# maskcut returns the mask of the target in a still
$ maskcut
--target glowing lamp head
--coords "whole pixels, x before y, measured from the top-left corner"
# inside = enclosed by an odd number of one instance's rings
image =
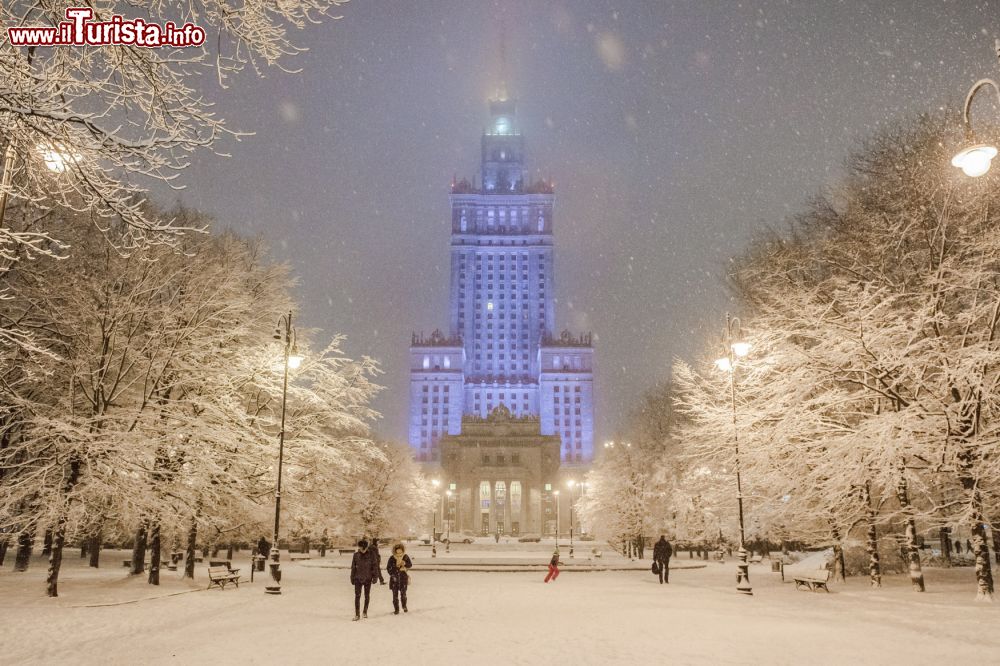
[[[436,479],[432,479],[431,483],[436,489],[439,485],[440,487],[440,480]]]
[[[734,342],[731,346],[733,352],[736,356],[741,358],[746,357],[749,353],[751,349],[751,344],[747,342]]]
[[[725,357],[724,358],[720,358],[715,361],[715,367],[721,371],[726,372],[731,371],[733,366],[729,358]]]
[[[992,159],[997,155],[998,149],[993,146],[985,144],[979,144],[964,149],[954,156],[951,162],[952,165],[961,169],[968,177],[978,177],[984,175],[990,168]]]
[[[54,144],[39,144],[38,149],[47,168],[54,173],[63,173],[69,169],[70,164],[77,162],[82,158],[80,154],[70,152],[60,144],[56,143]]]
[[[291,350],[289,352],[287,362],[288,368],[294,370],[299,368],[304,358],[300,353],[297,345],[293,342]]]

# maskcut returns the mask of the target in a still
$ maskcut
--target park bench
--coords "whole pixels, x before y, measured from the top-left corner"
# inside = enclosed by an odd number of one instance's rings
[[[749,563],[754,564],[758,564],[762,562],[763,556],[764,555],[758,554],[754,555],[752,555],[749,559]]]
[[[353,548],[338,548],[337,550],[339,554],[351,554],[355,551],[354,550]]]
[[[311,556],[307,554],[290,554],[290,560],[293,561],[306,560],[310,560]]]
[[[792,575],[796,588],[799,589],[800,587],[815,591],[821,588],[829,592],[827,585],[830,577],[830,571],[827,569],[819,569],[817,570],[796,572]]]
[[[238,570],[230,570],[226,565],[220,566],[210,566],[208,570],[209,582],[208,590],[214,585],[218,585],[220,589],[224,589],[225,585],[230,582],[235,584],[238,589],[240,576],[237,574]]]
[[[218,561],[214,560],[209,560],[209,569],[215,568],[224,567],[228,570],[230,574],[238,574],[240,568],[232,568],[230,560],[222,560]]]

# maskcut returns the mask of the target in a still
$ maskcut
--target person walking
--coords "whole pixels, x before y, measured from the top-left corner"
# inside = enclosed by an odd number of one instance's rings
[[[393,554],[388,560],[386,570],[389,575],[389,584],[393,598],[394,614],[398,615],[401,603],[403,612],[407,614],[407,590],[409,583],[409,570],[412,566],[411,559],[405,553],[405,549],[402,543],[397,543],[393,548]]]
[[[354,599],[355,611],[354,621],[358,621],[363,617],[367,619],[367,613],[370,597],[371,583],[378,578],[378,566],[373,552],[369,548],[368,540],[363,539],[358,542],[358,549],[353,555],[350,581],[354,585],[355,595]],[[364,609],[362,614],[360,603],[362,591],[364,592]]]
[[[556,547],[548,566],[548,572],[544,580],[547,584],[550,580],[555,581],[559,574],[558,564],[560,564],[559,557],[559,551]]]
[[[373,551],[376,561],[376,569],[378,573],[378,578],[379,584],[384,585],[386,584],[381,569],[381,556],[378,547],[378,537],[372,537],[369,548]]]
[[[669,541],[667,541],[665,535],[661,535],[660,539],[654,546],[653,557],[654,561],[658,566],[659,584],[669,583],[669,562],[673,552],[673,549]]]

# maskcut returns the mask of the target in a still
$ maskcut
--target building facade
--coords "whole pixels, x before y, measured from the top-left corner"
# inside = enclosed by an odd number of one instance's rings
[[[489,103],[490,124],[481,137],[481,161],[479,177],[453,182],[450,195],[451,224],[450,307],[448,333],[414,334],[410,346],[410,397],[409,442],[417,460],[444,472],[450,495],[448,515],[456,514],[460,500],[472,522],[459,522],[477,532],[544,532],[543,497],[532,494],[552,485],[557,468],[587,465],[593,458],[593,351],[590,335],[556,331],[554,304],[553,187],[545,181],[531,181],[526,165],[524,139],[518,127],[515,102],[503,95]],[[494,425],[511,438],[508,452],[503,452],[504,436],[489,431]],[[555,469],[546,463],[546,452],[555,447]],[[489,530],[483,530],[483,514],[490,514]],[[517,457],[516,469],[508,464]],[[512,512],[516,496],[518,512]]]

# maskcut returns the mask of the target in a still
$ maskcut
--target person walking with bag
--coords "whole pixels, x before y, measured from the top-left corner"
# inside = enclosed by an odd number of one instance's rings
[[[556,547],[548,566],[548,573],[543,581],[547,584],[550,580],[555,581],[559,574],[558,564],[560,564],[559,559],[559,551]]]
[[[412,566],[411,559],[405,553],[405,549],[402,543],[397,543],[393,548],[393,554],[388,560],[386,570],[389,575],[389,584],[393,598],[394,614],[398,615],[401,603],[403,612],[407,614],[407,590],[410,580],[409,570]]]
[[[669,563],[673,550],[671,544],[666,539],[665,535],[661,535],[660,539],[654,546],[653,558],[654,562],[654,572],[658,574],[660,584],[669,583]]]
[[[354,621],[358,621],[363,617],[367,619],[367,613],[370,597],[371,583],[379,577],[378,565],[373,551],[369,549],[369,544],[367,540],[363,539],[358,542],[358,549],[353,556],[351,570],[351,582],[354,586],[355,594],[354,602],[355,608],[355,614]],[[364,592],[364,610],[362,616],[360,602],[362,591]]]

